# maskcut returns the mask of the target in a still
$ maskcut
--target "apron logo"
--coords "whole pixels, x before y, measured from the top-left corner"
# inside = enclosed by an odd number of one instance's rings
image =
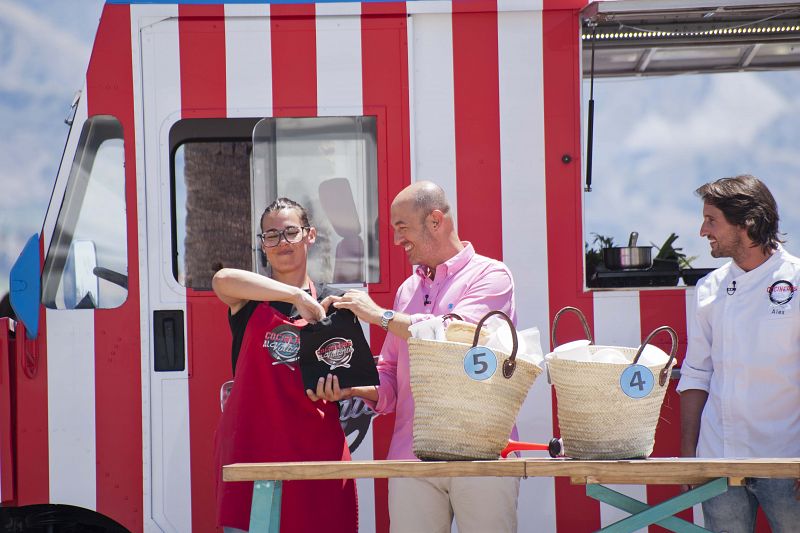
[[[331,370],[339,367],[350,368],[349,363],[352,357],[354,351],[353,344],[351,340],[338,337],[334,337],[324,342],[315,352],[318,360],[324,362],[329,365]]]
[[[767,290],[770,301],[776,305],[784,305],[790,302],[798,288],[798,287],[786,280],[780,280],[773,283]]]
[[[264,348],[267,348],[270,354],[275,361],[271,364],[287,364],[297,361],[299,356],[300,342],[299,334],[296,328],[286,325],[282,325],[266,333],[263,345]]]

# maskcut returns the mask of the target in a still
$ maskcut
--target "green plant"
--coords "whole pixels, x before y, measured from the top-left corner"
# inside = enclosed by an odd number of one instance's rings
[[[664,243],[660,247],[651,242],[659,251],[654,260],[672,261],[677,262],[679,267],[683,269],[687,268],[691,268],[691,262],[697,258],[697,256],[688,257],[682,252],[682,248],[673,246],[678,237],[675,233],[671,233]]]
[[[585,241],[585,256],[587,272],[590,276],[595,271],[597,266],[603,263],[603,259],[602,248],[609,248],[614,246],[614,242],[612,237],[608,237],[597,233],[590,233],[593,237],[592,245],[597,247],[590,247],[589,243]]]

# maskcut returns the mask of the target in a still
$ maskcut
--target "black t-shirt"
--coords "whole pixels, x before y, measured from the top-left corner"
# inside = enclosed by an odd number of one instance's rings
[[[237,313],[233,315],[228,310],[229,322],[232,334],[232,364],[233,374],[235,375],[236,365],[245,331],[251,317],[257,306],[263,302],[255,301],[248,301]],[[297,314],[295,307],[291,303],[280,301],[269,302],[270,306],[287,317],[292,317]],[[345,294],[340,290],[323,283],[315,284],[317,291],[317,300],[320,301],[330,295],[340,295]],[[307,293],[311,294],[310,290],[306,290]]]

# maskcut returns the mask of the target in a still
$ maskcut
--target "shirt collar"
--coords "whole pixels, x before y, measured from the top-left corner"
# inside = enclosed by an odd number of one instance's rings
[[[436,266],[435,273],[435,278],[442,279],[448,275],[451,275],[456,273],[466,266],[475,254],[474,248],[469,241],[461,241],[464,248],[445,262]],[[429,271],[427,266],[417,265],[415,273],[425,280],[430,280],[428,275]]]
[[[763,272],[771,270],[773,264],[783,257],[785,251],[782,245],[779,243],[777,247],[767,260],[752,270],[746,272],[733,261],[731,261],[731,267],[730,271],[734,279],[745,278],[756,278]]]

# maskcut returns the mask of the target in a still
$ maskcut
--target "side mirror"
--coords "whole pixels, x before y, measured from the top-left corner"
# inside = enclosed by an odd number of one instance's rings
[[[28,339],[35,339],[38,334],[40,295],[40,283],[41,263],[39,241],[39,235],[35,234],[28,241],[10,271],[10,303],[19,320],[24,324]]]

